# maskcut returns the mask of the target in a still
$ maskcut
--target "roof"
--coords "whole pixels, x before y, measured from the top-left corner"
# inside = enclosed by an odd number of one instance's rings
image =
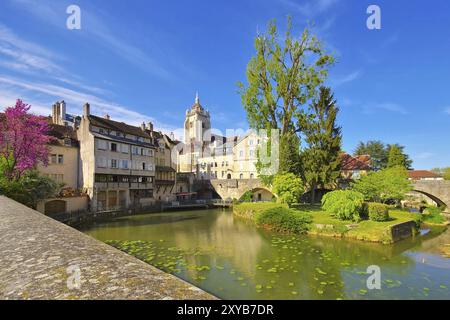
[[[76,134],[73,128],[74,127],[54,124],[49,124],[49,130],[48,134],[59,139],[70,138],[75,140],[77,139]]]
[[[122,137],[108,135],[95,132],[91,132],[94,137],[102,138],[103,139],[108,140],[121,142],[131,144],[138,146],[142,146],[152,148],[156,147],[151,143],[138,141],[129,139]]]
[[[371,170],[370,160],[370,156],[368,155],[352,156],[350,154],[344,153],[340,155],[341,159],[341,170]]]
[[[409,170],[408,173],[409,178],[412,179],[431,178],[440,178],[441,176],[431,171],[425,170]]]
[[[92,115],[89,115],[88,117],[91,124],[100,127],[118,131],[142,137],[149,138],[150,138],[150,135],[139,127],[133,126],[125,123],[112,120]]]

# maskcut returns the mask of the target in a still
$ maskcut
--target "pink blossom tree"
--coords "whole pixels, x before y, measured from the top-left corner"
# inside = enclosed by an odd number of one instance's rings
[[[6,108],[4,114],[0,114],[0,164],[3,168],[3,173],[6,178],[10,180],[16,180],[20,178],[25,171],[35,168],[39,161],[48,166],[49,149],[47,144],[53,139],[47,134],[49,129],[46,120],[42,117],[29,113],[30,106],[18,99],[14,107],[13,106]]]

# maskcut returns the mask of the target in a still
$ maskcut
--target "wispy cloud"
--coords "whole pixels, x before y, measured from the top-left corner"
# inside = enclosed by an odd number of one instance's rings
[[[450,114],[450,107],[448,107],[444,109],[444,112],[448,114]]]
[[[435,156],[436,156],[436,154],[431,152],[422,152],[417,154],[413,157],[417,159],[424,160],[429,159]]]
[[[105,11],[98,11],[93,7],[89,7],[89,10],[82,10],[82,29],[77,32],[78,36],[83,37],[107,48],[116,55],[134,65],[140,69],[166,80],[172,80],[176,78],[175,74],[171,73],[160,61],[144,50],[139,46],[132,44],[129,39],[119,36],[119,33],[124,34],[113,29],[104,21],[114,21],[113,17],[108,17]],[[65,15],[60,13],[61,4],[53,1],[41,1],[37,9],[35,7],[34,0],[10,0],[14,3],[21,9],[25,10],[36,18],[54,26],[65,26]],[[158,43],[154,41],[151,50],[156,51],[160,50]],[[158,56],[168,58],[164,53],[159,52]],[[182,69],[188,69],[185,65]]]
[[[27,81],[22,79],[17,79],[9,77],[0,76],[0,94],[4,94],[6,98],[0,102],[2,107],[10,106],[16,98],[20,98],[29,97],[30,101],[29,103],[33,105],[33,97],[45,96],[53,99],[53,101],[64,99],[67,103],[68,107],[68,112],[76,114],[81,114],[82,105],[87,102],[91,103],[93,113],[102,115],[108,113],[114,120],[121,121],[131,124],[138,125],[144,121],[152,121],[158,129],[165,131],[172,131],[176,128],[170,125],[158,122],[156,119],[138,112],[133,111],[132,108],[109,101],[95,95],[88,93],[77,91],[60,86],[51,84]],[[46,115],[50,113],[50,103],[43,105],[42,102],[37,102],[38,113]],[[36,112],[34,105],[31,110]]]
[[[302,3],[298,3],[292,0],[279,0],[282,4],[286,5],[295,9],[305,16],[312,17],[322,13],[328,10],[340,1],[338,0],[315,0],[303,1]]]
[[[0,24],[0,55],[9,60],[2,61],[4,66],[19,70],[32,70],[41,72],[43,71],[47,73],[62,73],[62,68],[52,61],[56,60],[60,60],[61,57],[41,46],[31,42],[24,40],[18,36],[11,30],[4,25]]]
[[[403,115],[408,114],[408,112],[405,107],[402,106],[396,103],[388,102],[385,102],[381,103],[375,103],[367,104],[363,106],[363,112],[367,114],[373,114],[380,111],[387,111],[389,112],[403,114]]]
[[[363,73],[362,70],[357,70],[345,75],[337,76],[331,78],[330,81],[333,86],[339,86],[356,80],[360,78]]]
[[[41,77],[44,76],[72,86],[98,94],[105,94],[109,92],[91,85],[87,85],[83,83],[81,78],[68,71],[62,66],[62,62],[66,61],[66,58],[42,46],[30,41],[28,41],[19,36],[6,26],[0,23],[0,57],[3,57],[0,61],[0,67],[24,74],[30,74]]]

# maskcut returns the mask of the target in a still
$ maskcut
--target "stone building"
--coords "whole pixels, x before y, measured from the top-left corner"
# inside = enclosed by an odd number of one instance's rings
[[[168,202],[176,199],[176,186],[177,182],[176,175],[176,159],[172,159],[173,155],[172,150],[177,144],[172,135],[172,138],[160,132],[153,131],[153,126],[151,125],[150,133],[155,143],[155,167],[154,196],[155,200]]]
[[[155,146],[149,132],[151,128],[147,127],[144,123],[139,127],[129,125],[122,122],[111,120],[109,116],[99,117],[90,114],[90,104],[85,104],[77,135],[80,142],[80,153],[82,176],[82,188],[89,194],[91,201],[91,209],[95,211],[108,210],[114,210],[136,206],[143,206],[152,204],[154,200],[155,154]]]
[[[186,111],[186,116],[184,124],[184,132],[183,147],[179,158],[180,162],[177,171],[194,173],[197,180],[225,179],[252,179],[257,178],[257,173],[255,165],[257,159],[256,154],[256,148],[260,141],[256,133],[250,131],[241,137],[235,136],[226,137],[212,132],[210,114],[201,104],[197,93],[195,101],[191,108]]]
[[[79,145],[77,139],[75,130],[71,127],[66,125],[50,124],[50,129],[49,133],[54,139],[49,146],[49,161],[48,166],[44,166],[40,163],[37,168],[41,173],[43,175],[51,178],[65,187],[76,189],[80,188],[80,174],[81,174],[79,166],[80,162]]]

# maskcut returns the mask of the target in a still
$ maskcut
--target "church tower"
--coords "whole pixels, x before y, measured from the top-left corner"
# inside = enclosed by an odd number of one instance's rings
[[[195,99],[195,101],[191,108],[186,110],[186,113],[184,125],[184,139],[185,149],[188,165],[187,171],[196,172],[197,159],[209,155],[209,145],[211,137],[211,128],[210,115],[208,111],[204,109],[201,103],[197,92]]]

